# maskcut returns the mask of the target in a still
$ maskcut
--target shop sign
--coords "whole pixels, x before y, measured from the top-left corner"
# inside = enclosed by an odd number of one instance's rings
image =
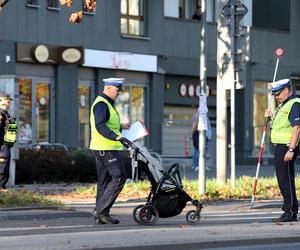
[[[190,84],[188,87],[188,93],[189,97],[194,97],[195,93],[195,89],[194,85]]]
[[[183,84],[180,84],[179,88],[179,92],[180,96],[186,96],[187,92],[187,88],[186,84],[182,83]]]
[[[82,64],[84,59],[84,52],[83,47],[63,47],[48,45],[44,45],[40,44],[40,45],[28,43],[17,43],[16,59],[18,62],[29,63],[55,64]]]
[[[197,85],[195,91],[196,97],[199,97],[200,95],[200,85]]]
[[[201,89],[200,85],[189,84],[189,85],[183,83],[179,85],[179,92],[180,96],[184,96],[193,97],[199,98],[200,96],[200,89]],[[210,89],[208,85],[206,87],[206,96],[209,96],[209,94],[216,95],[216,93],[211,90]]]
[[[62,60],[67,63],[74,63],[78,62],[81,58],[82,57],[81,52],[79,49],[75,48],[67,48],[62,51],[61,56]]]
[[[37,46],[36,46],[34,50],[34,54],[35,58],[38,62],[43,63],[47,62],[47,61],[49,58],[49,52],[48,48],[44,45],[39,45]]]
[[[84,49],[85,58],[83,66],[88,67],[105,68],[130,70],[134,71],[153,72],[157,72],[157,56],[151,55],[140,54],[136,54],[128,52],[115,52],[98,50]]]

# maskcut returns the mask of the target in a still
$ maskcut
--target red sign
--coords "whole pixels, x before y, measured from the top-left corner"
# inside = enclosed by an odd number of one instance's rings
[[[282,57],[284,54],[284,50],[281,48],[277,48],[275,52],[276,56],[278,57]]]

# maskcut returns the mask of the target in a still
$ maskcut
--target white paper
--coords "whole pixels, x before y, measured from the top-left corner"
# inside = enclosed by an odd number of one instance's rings
[[[143,137],[149,134],[149,133],[142,122],[140,121],[138,121],[132,124],[131,125],[129,129],[123,129],[122,132],[122,136],[126,138],[131,141],[134,141]]]

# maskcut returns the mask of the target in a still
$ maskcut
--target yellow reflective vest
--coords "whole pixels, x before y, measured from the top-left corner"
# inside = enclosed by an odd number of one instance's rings
[[[271,142],[277,144],[289,144],[291,141],[293,128],[290,123],[288,118],[293,104],[297,102],[298,103],[300,103],[300,98],[294,98],[286,102],[280,109],[279,109],[277,113],[276,113],[271,125]]]
[[[95,100],[91,108],[90,113],[91,136],[90,146],[89,148],[93,150],[123,150],[123,146],[119,141],[115,141],[107,138],[103,136],[97,131],[96,127],[94,114],[93,110],[95,105],[100,102],[104,102],[108,107],[110,116],[108,121],[106,123],[107,127],[119,136],[120,134],[121,136],[120,128],[121,130],[121,125],[119,115],[117,111],[115,109],[109,102],[109,101],[104,98],[100,96],[98,96]]]

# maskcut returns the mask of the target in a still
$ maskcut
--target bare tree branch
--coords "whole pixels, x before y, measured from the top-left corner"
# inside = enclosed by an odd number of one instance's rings
[[[8,0],[2,1],[4,0],[0,1],[0,8],[2,8],[11,0]]]

